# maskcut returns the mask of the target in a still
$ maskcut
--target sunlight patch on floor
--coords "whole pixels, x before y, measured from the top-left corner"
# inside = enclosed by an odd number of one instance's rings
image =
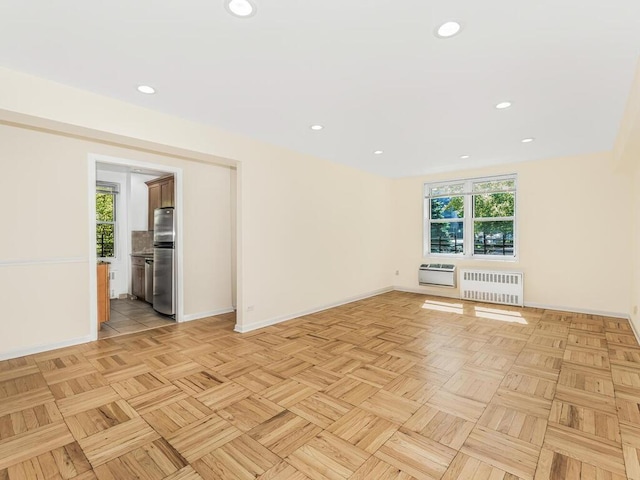
[[[441,302],[429,300],[424,302],[422,308],[432,310],[444,312],[449,313],[463,314],[463,305],[458,303]]]
[[[527,320],[523,317],[520,311],[485,307],[486,306],[479,306],[471,307],[467,304],[467,315],[472,315],[476,317],[506,322],[515,323],[526,325],[528,324]],[[464,304],[451,302],[428,300],[423,303],[422,308],[441,312],[465,315]]]
[[[528,323],[525,318],[523,318],[521,313],[517,311],[509,310],[498,309],[476,306],[474,308],[476,317],[521,324],[527,325]]]

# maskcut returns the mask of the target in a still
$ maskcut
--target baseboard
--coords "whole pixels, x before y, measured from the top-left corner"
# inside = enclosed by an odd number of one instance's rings
[[[4,352],[0,352],[0,361],[44,352],[81,344],[90,342],[95,340],[90,334],[86,336],[50,344],[43,344],[31,347]]]
[[[206,312],[202,312],[193,314],[184,315],[180,323],[191,321],[213,316],[234,312],[235,310],[232,306],[224,308]]]
[[[581,313],[608,317],[629,319],[630,318],[628,314],[619,312],[604,311],[589,309],[584,309],[580,308],[563,306],[542,304],[537,303],[525,302],[525,307],[537,308],[542,309],[549,310],[562,311],[576,313]]]
[[[629,316],[628,314],[628,319],[635,337],[639,345],[640,345],[640,337],[639,332],[633,321],[630,314]]]
[[[626,313],[596,310],[562,306],[525,302],[525,307],[537,308],[541,309],[570,312],[575,313],[582,313],[603,316],[618,318],[624,318],[630,320],[630,316]],[[421,289],[416,288],[394,287],[394,290],[398,291],[450,298],[461,300],[459,295],[452,295],[445,291],[435,293],[431,291],[428,292]]]
[[[433,291],[428,291],[419,288],[401,287],[396,286],[392,290],[409,293],[415,293],[419,294],[435,296],[456,299],[460,300],[459,294],[454,294],[453,291],[442,290],[442,291],[438,290],[435,294]],[[444,288],[452,288],[450,287],[441,287]]]
[[[380,289],[344,299],[334,302],[302,311],[296,313],[273,318],[245,326],[236,325],[234,331],[241,333],[245,333],[293,319],[303,316],[308,315],[343,305],[392,291],[393,291],[393,287],[386,287],[381,289]]]
[[[586,309],[578,309],[571,307],[562,307],[545,305],[525,302],[525,307],[541,308],[544,309],[560,311],[566,311],[576,313],[582,313],[616,318],[620,318],[628,320],[637,342],[640,346],[640,336],[639,332],[631,318],[631,315],[623,313],[617,312],[602,311]]]

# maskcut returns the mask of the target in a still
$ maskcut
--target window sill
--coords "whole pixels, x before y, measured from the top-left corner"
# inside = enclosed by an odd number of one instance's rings
[[[430,254],[422,257],[425,261],[441,259],[446,259],[453,260],[455,259],[469,261],[492,262],[500,262],[515,263],[519,261],[518,257],[505,256],[479,255],[446,254]]]

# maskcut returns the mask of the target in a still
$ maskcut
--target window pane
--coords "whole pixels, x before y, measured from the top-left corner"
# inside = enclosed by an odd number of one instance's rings
[[[96,220],[104,222],[111,222],[115,221],[115,195],[111,194],[97,193],[96,196]]]
[[[115,224],[96,224],[96,235],[97,257],[101,258],[108,257],[114,257],[114,244]]]
[[[514,256],[514,244],[513,221],[484,221],[482,222],[474,222],[474,254],[510,256]]]
[[[463,222],[448,222],[444,223],[430,223],[430,253],[463,253]]]
[[[514,216],[515,206],[515,193],[511,192],[506,192],[504,193],[498,193],[475,195],[473,196],[474,204],[474,218],[480,218],[503,217],[509,217]]]
[[[506,180],[479,182],[473,184],[473,193],[493,192],[510,191],[515,191],[515,179],[506,179]]]
[[[119,193],[119,187],[120,185],[116,183],[97,181],[96,184],[96,192],[101,193],[110,193],[112,194]]]
[[[462,195],[455,197],[446,197],[434,198],[430,200],[431,204],[431,219],[464,218],[464,203]]]
[[[435,186],[430,189],[430,197],[456,194],[462,194],[464,191],[464,182],[459,184],[451,184]]]

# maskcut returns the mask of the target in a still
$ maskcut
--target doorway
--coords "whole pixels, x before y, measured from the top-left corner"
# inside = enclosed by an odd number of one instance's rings
[[[91,334],[94,339],[101,339],[173,324],[183,319],[182,260],[182,169],[174,167],[100,155],[89,155],[89,188],[91,256],[90,268],[100,262],[107,264],[108,278],[106,292],[98,291],[100,268],[91,268],[90,281],[96,287],[91,289],[93,295],[92,306],[96,306],[96,315],[91,315]],[[172,270],[170,274],[174,302],[173,315],[163,315],[153,309],[151,296],[144,282],[153,277],[153,250],[153,215],[150,211],[151,189],[161,179],[171,179],[171,191],[162,183],[163,193],[170,193],[172,214],[175,213],[175,247],[172,251]],[[100,294],[108,296],[107,309],[100,300]],[[164,204],[156,206],[169,207]]]

